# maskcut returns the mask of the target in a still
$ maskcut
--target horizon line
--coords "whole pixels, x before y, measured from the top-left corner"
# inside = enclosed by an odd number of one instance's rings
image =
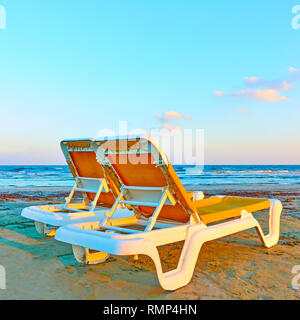
[[[202,165],[183,164],[174,164],[170,163],[174,166],[182,165],[183,166],[226,166],[300,166],[300,162],[299,164],[257,164],[252,163],[244,164],[215,164],[209,163]],[[68,166],[68,164],[0,164],[0,166]]]

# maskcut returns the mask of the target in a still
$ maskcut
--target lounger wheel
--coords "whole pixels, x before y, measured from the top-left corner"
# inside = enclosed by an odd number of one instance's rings
[[[54,236],[56,231],[55,229],[51,229],[47,227],[47,225],[38,221],[35,221],[35,225],[36,231],[40,234],[45,236],[45,235],[50,237]]]
[[[90,249],[75,245],[72,245],[73,252],[74,256],[77,261],[78,262],[84,264],[98,264],[103,263],[108,259],[110,255],[107,253],[98,251],[91,254]]]

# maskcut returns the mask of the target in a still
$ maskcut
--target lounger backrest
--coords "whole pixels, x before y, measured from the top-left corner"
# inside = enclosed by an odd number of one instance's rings
[[[62,141],[61,146],[64,156],[74,178],[78,177],[93,178],[104,178],[104,173],[102,165],[97,161],[95,152],[91,148],[89,140],[83,141]],[[109,184],[114,193],[110,192],[106,193],[102,192],[97,203],[109,206],[112,206],[118,193],[116,186],[111,183]],[[90,200],[93,200],[96,194],[86,193]]]
[[[108,140],[105,142],[95,142],[99,146],[98,154],[103,166],[112,166],[123,185],[137,187],[168,187],[176,202],[175,207],[170,204],[164,205],[158,217],[181,222],[188,222],[191,214],[195,214],[196,210],[193,204],[175,171],[165,155],[151,138],[136,138],[127,141],[126,147],[124,141]],[[152,215],[155,209],[154,207],[144,206],[139,206],[139,211],[147,217]],[[109,164],[105,165],[106,160]]]

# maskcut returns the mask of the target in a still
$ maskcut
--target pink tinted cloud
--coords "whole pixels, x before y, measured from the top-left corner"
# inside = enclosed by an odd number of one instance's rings
[[[221,97],[222,97],[226,94],[224,92],[220,91],[216,91],[214,92],[216,96]]]
[[[245,83],[250,85],[260,83],[261,81],[261,79],[257,77],[245,77],[244,81]]]
[[[225,93],[221,96],[216,94],[217,96],[222,97],[242,98],[257,101],[275,102],[282,101],[288,101],[291,99],[285,96],[281,95],[280,95],[278,91],[273,89],[267,89],[263,90],[259,89],[255,90],[251,89],[246,89],[248,90],[241,90],[238,92]]]
[[[179,112],[173,111],[168,111],[161,114],[156,114],[156,118],[160,120],[162,122],[170,122],[177,119],[190,119],[190,117],[186,115],[178,113]]]
[[[292,66],[288,68],[288,71],[292,73],[300,73],[300,69],[295,68],[295,67]]]
[[[247,110],[242,108],[238,108],[237,111],[237,112],[248,115],[251,113]]]
[[[290,67],[288,70],[290,74],[287,80],[266,80],[256,76],[244,77],[244,83],[247,88],[236,92],[229,92],[215,91],[215,96],[220,97],[242,98],[256,101],[274,102],[283,101],[288,101],[292,99],[280,93],[280,91],[288,91],[294,87],[293,83],[300,79],[300,70],[294,67]]]
[[[179,126],[174,126],[167,124],[163,124],[163,127],[168,130],[171,131],[180,131],[183,129]]]
[[[264,87],[265,89],[284,90],[289,90],[294,87],[292,83],[287,81],[288,80],[266,80],[256,77],[246,77],[244,80],[245,84],[249,87],[259,87],[257,86]]]

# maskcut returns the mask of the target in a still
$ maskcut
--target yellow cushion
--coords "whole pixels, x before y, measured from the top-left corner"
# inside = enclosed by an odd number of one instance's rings
[[[186,191],[187,194],[190,199],[192,199],[194,195],[194,191]]]
[[[205,224],[211,223],[231,218],[238,217],[241,215],[242,209],[252,213],[258,211],[266,209],[270,207],[270,201],[266,199],[247,198],[239,197],[232,197],[228,196],[223,198],[216,196],[211,198],[195,201],[193,203],[196,208],[198,213]]]

